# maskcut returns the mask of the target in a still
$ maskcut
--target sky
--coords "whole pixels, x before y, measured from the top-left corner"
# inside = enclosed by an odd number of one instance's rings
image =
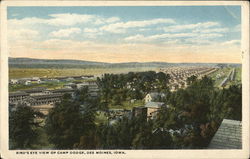
[[[172,62],[177,63],[181,62],[234,63],[241,63],[241,52],[240,48],[241,38],[241,10],[240,6],[105,6],[53,7],[12,7],[7,8],[8,32],[8,44],[10,57],[25,57],[43,59],[72,59],[115,63],[126,62]]]

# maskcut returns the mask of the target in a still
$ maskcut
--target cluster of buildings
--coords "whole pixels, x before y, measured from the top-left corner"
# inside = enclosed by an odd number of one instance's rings
[[[158,102],[163,98],[165,97],[165,94],[163,93],[151,92],[146,95],[144,99],[145,103],[145,105],[137,107],[133,107],[133,108],[132,112],[133,116],[139,116],[139,115],[148,120],[149,119],[154,119],[156,118],[159,111],[162,107],[170,108],[169,107],[169,106],[162,102]]]
[[[187,86],[187,78],[192,76],[193,75],[197,77],[197,78],[201,78],[206,75],[210,74],[218,70],[218,68],[204,67],[197,67],[192,66],[188,67],[172,67],[159,70],[165,73],[170,75],[170,87],[171,91],[174,91],[178,89],[179,88],[186,88]]]
[[[162,102],[159,102],[161,98],[165,97],[165,94],[162,93],[152,92],[146,95],[144,99],[145,103],[144,105],[135,107],[134,106],[132,110],[120,109],[109,109],[109,119],[111,124],[125,116],[129,118],[136,117],[140,116],[141,117],[146,120],[152,119],[156,119],[157,115],[158,114],[160,109],[163,107],[169,108],[169,106]]]
[[[83,82],[80,80],[89,79],[95,79],[95,76],[73,76],[69,77],[43,78],[33,77],[35,78],[10,79],[9,84],[12,85],[19,84],[28,85],[36,83],[37,84],[45,82],[66,82],[63,88],[59,89],[54,89],[50,90],[43,87],[38,87],[15,92],[9,92],[9,107],[11,111],[15,109],[19,104],[24,104],[31,107],[36,110],[41,112],[46,115],[50,109],[54,107],[55,103],[60,102],[63,95],[66,94],[74,95],[75,90],[80,89],[84,87],[88,87],[88,92],[90,97],[94,98],[98,97],[99,91],[98,86],[94,80],[92,82],[91,80]],[[109,117],[109,123],[112,124],[125,116],[129,118],[141,116],[144,120],[156,119],[160,109],[163,107],[169,109],[170,107],[164,103],[160,101],[165,97],[165,93],[152,92],[147,94],[144,99],[145,104],[137,107],[133,107],[133,110],[119,109],[108,109]],[[236,121],[232,120],[224,119],[216,133],[209,144],[208,149],[242,149],[242,125],[240,121]],[[217,68],[201,67],[170,67],[172,68],[163,69],[159,70],[170,75],[170,85],[171,91],[175,91],[179,88],[187,88],[187,78],[193,75],[199,78],[214,72],[217,71]],[[156,128],[152,133],[163,132],[168,132],[173,135],[176,134],[185,136],[189,129],[193,128],[189,125],[185,125],[185,127],[177,130],[160,128]],[[234,80],[235,72],[234,68],[222,82],[221,85],[223,85],[229,80]],[[186,112],[181,112],[180,116],[184,114]],[[78,80],[82,82],[71,82]]]
[[[94,82],[83,82],[81,83],[75,84],[70,87],[65,87],[60,89],[56,89],[50,90],[42,87],[38,87],[30,89],[14,92],[10,92],[9,95],[9,105],[11,110],[14,110],[16,106],[20,104],[24,104],[33,108],[45,114],[47,114],[49,110],[49,109],[53,107],[55,103],[60,102],[63,95],[67,93],[73,96],[76,89],[79,89],[83,87],[88,87],[88,91],[90,95],[90,97],[95,98],[98,96],[99,89],[98,88],[97,84]]]
[[[36,77],[28,78],[12,79],[9,80],[9,84],[12,85],[20,84],[24,85],[39,84],[49,82],[69,82],[75,80],[91,80],[96,78],[95,76],[91,75],[84,75],[80,76],[66,76],[62,77],[46,78],[47,77],[43,78]]]
[[[241,149],[242,147],[242,123],[243,122],[234,120],[228,119],[223,119],[220,126],[210,142],[207,148],[208,149]],[[159,112],[160,108],[164,107],[168,109],[171,108],[168,106],[161,102],[154,102],[165,96],[164,94],[160,93],[153,92],[146,95],[145,100],[146,104],[143,106],[138,107],[134,107],[132,111],[132,116],[135,116],[142,115],[142,117],[148,120],[149,119],[155,119],[157,115]],[[163,132],[167,132],[171,135],[173,135],[177,134],[179,136],[183,136],[183,137],[187,135],[189,131],[193,129],[193,125],[185,124],[183,128],[175,129],[167,129],[159,127],[159,128],[154,129],[152,133]],[[185,112],[181,112],[178,116],[178,118],[185,116]],[[232,72],[229,77],[232,77],[233,71]]]

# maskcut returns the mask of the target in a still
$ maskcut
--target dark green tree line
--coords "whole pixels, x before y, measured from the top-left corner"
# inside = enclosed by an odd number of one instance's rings
[[[28,149],[32,148],[32,144],[33,144],[37,143],[39,134],[38,133],[37,128],[40,127],[40,122],[35,119],[39,118],[43,118],[45,116],[39,112],[34,111],[31,107],[24,105],[18,105],[15,110],[10,112],[9,117],[9,131],[10,145],[10,149]]]

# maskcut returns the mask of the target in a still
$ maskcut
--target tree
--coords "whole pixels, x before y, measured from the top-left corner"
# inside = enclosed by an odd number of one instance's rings
[[[77,100],[81,102],[85,102],[88,101],[90,96],[89,95],[88,88],[89,87],[86,86],[82,87],[82,88],[75,91],[75,100]]]
[[[119,94],[115,94],[117,95],[114,95],[113,100],[113,104],[116,105],[121,105],[121,100],[122,102],[121,96]]]
[[[93,148],[93,145],[85,143],[91,139],[86,137],[95,130],[95,113],[99,103],[95,103],[96,101],[89,98],[87,94],[87,89],[83,88],[78,92],[75,93],[75,98],[73,99],[69,94],[65,94],[62,99],[61,103],[56,103],[55,107],[51,109],[46,120],[46,129],[48,136],[49,141],[54,144],[57,149],[62,149],[83,148],[86,146],[86,148]]]
[[[149,124],[148,124],[143,125],[140,129],[139,134],[138,132],[132,142],[132,144],[133,148],[138,149],[148,149],[152,147],[152,141],[153,143],[152,137],[153,139],[152,130],[152,126],[151,128]]]
[[[153,134],[152,141],[151,145],[152,149],[167,149],[172,148],[172,144],[173,144],[172,138],[169,133],[170,132],[163,130],[165,129],[160,129],[156,130]]]
[[[209,118],[211,103],[211,96],[215,90],[214,87],[214,81],[206,76],[205,76],[200,80],[198,80],[191,84],[186,90],[189,95],[189,102],[186,103],[188,103],[186,106],[187,112],[188,112],[193,123],[197,125],[206,123],[207,121],[208,123]]]
[[[191,75],[193,76],[188,77],[186,81],[187,83],[187,85],[191,85],[193,83],[197,80],[197,76]]]
[[[49,137],[49,141],[54,144],[56,148],[61,149],[71,149],[75,143],[79,141],[81,135],[84,130],[84,127],[83,122],[84,124],[83,118],[80,112],[80,104],[76,103],[72,101],[70,96],[64,95],[64,96],[61,103],[56,103],[55,107],[51,109],[46,120],[46,130]]]
[[[159,83],[158,84],[158,90],[160,91],[166,89],[168,84],[169,84],[170,76],[169,74],[166,74],[162,72],[160,72],[156,74],[156,77]]]
[[[11,143],[10,146],[11,149],[28,149],[32,147],[32,144],[35,144],[38,140],[38,134],[39,136],[37,129],[40,125],[40,122],[36,121],[37,116],[38,117],[44,117],[42,116],[44,115],[39,112],[35,112],[32,108],[25,105],[18,105],[15,111],[11,111],[10,113],[9,120],[9,134]]]
[[[95,131],[88,131],[88,132],[84,134],[84,135],[80,137],[79,142],[74,144],[74,148],[81,149],[94,149],[99,148],[99,140],[98,136]]]
[[[136,137],[136,135],[142,131],[146,131],[143,128],[147,121],[142,117],[144,116],[137,116],[139,117],[134,117],[131,119],[124,117],[118,120],[113,124],[108,124],[110,123],[105,124],[101,124],[97,127],[97,131],[99,143],[99,148],[106,149],[113,149],[117,148],[124,149],[131,149],[133,141]]]
[[[225,110],[227,110],[226,118],[232,119],[235,120],[242,120],[242,86],[240,85],[231,85],[226,91],[226,100],[223,107],[224,107]]]

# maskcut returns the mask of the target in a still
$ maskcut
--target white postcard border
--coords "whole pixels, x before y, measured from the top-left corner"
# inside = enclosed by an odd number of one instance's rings
[[[239,1],[167,1],[93,1],[28,1],[5,1],[1,3],[1,65],[0,69],[1,73],[0,85],[1,93],[0,99],[1,103],[1,139],[0,137],[1,145],[1,154],[3,158],[75,158],[145,158],[247,158],[249,155],[249,83],[249,2]],[[110,155],[106,154],[100,155],[96,155],[87,154],[83,155],[61,154],[57,153],[84,152],[90,152],[88,153],[99,151],[108,152],[106,151],[114,152],[115,150],[20,150],[20,152],[36,152],[37,154],[16,155],[17,150],[8,150],[8,78],[8,56],[7,33],[7,6],[163,6],[161,5],[174,6],[178,5],[185,6],[197,6],[204,5],[208,6],[217,5],[241,5],[242,9],[242,44],[241,42],[242,50],[242,73],[243,95],[243,117],[242,121],[243,129],[243,136],[242,140],[243,146],[242,150],[117,150],[127,153],[124,155],[114,154]],[[55,152],[55,154],[42,155],[38,152]]]

